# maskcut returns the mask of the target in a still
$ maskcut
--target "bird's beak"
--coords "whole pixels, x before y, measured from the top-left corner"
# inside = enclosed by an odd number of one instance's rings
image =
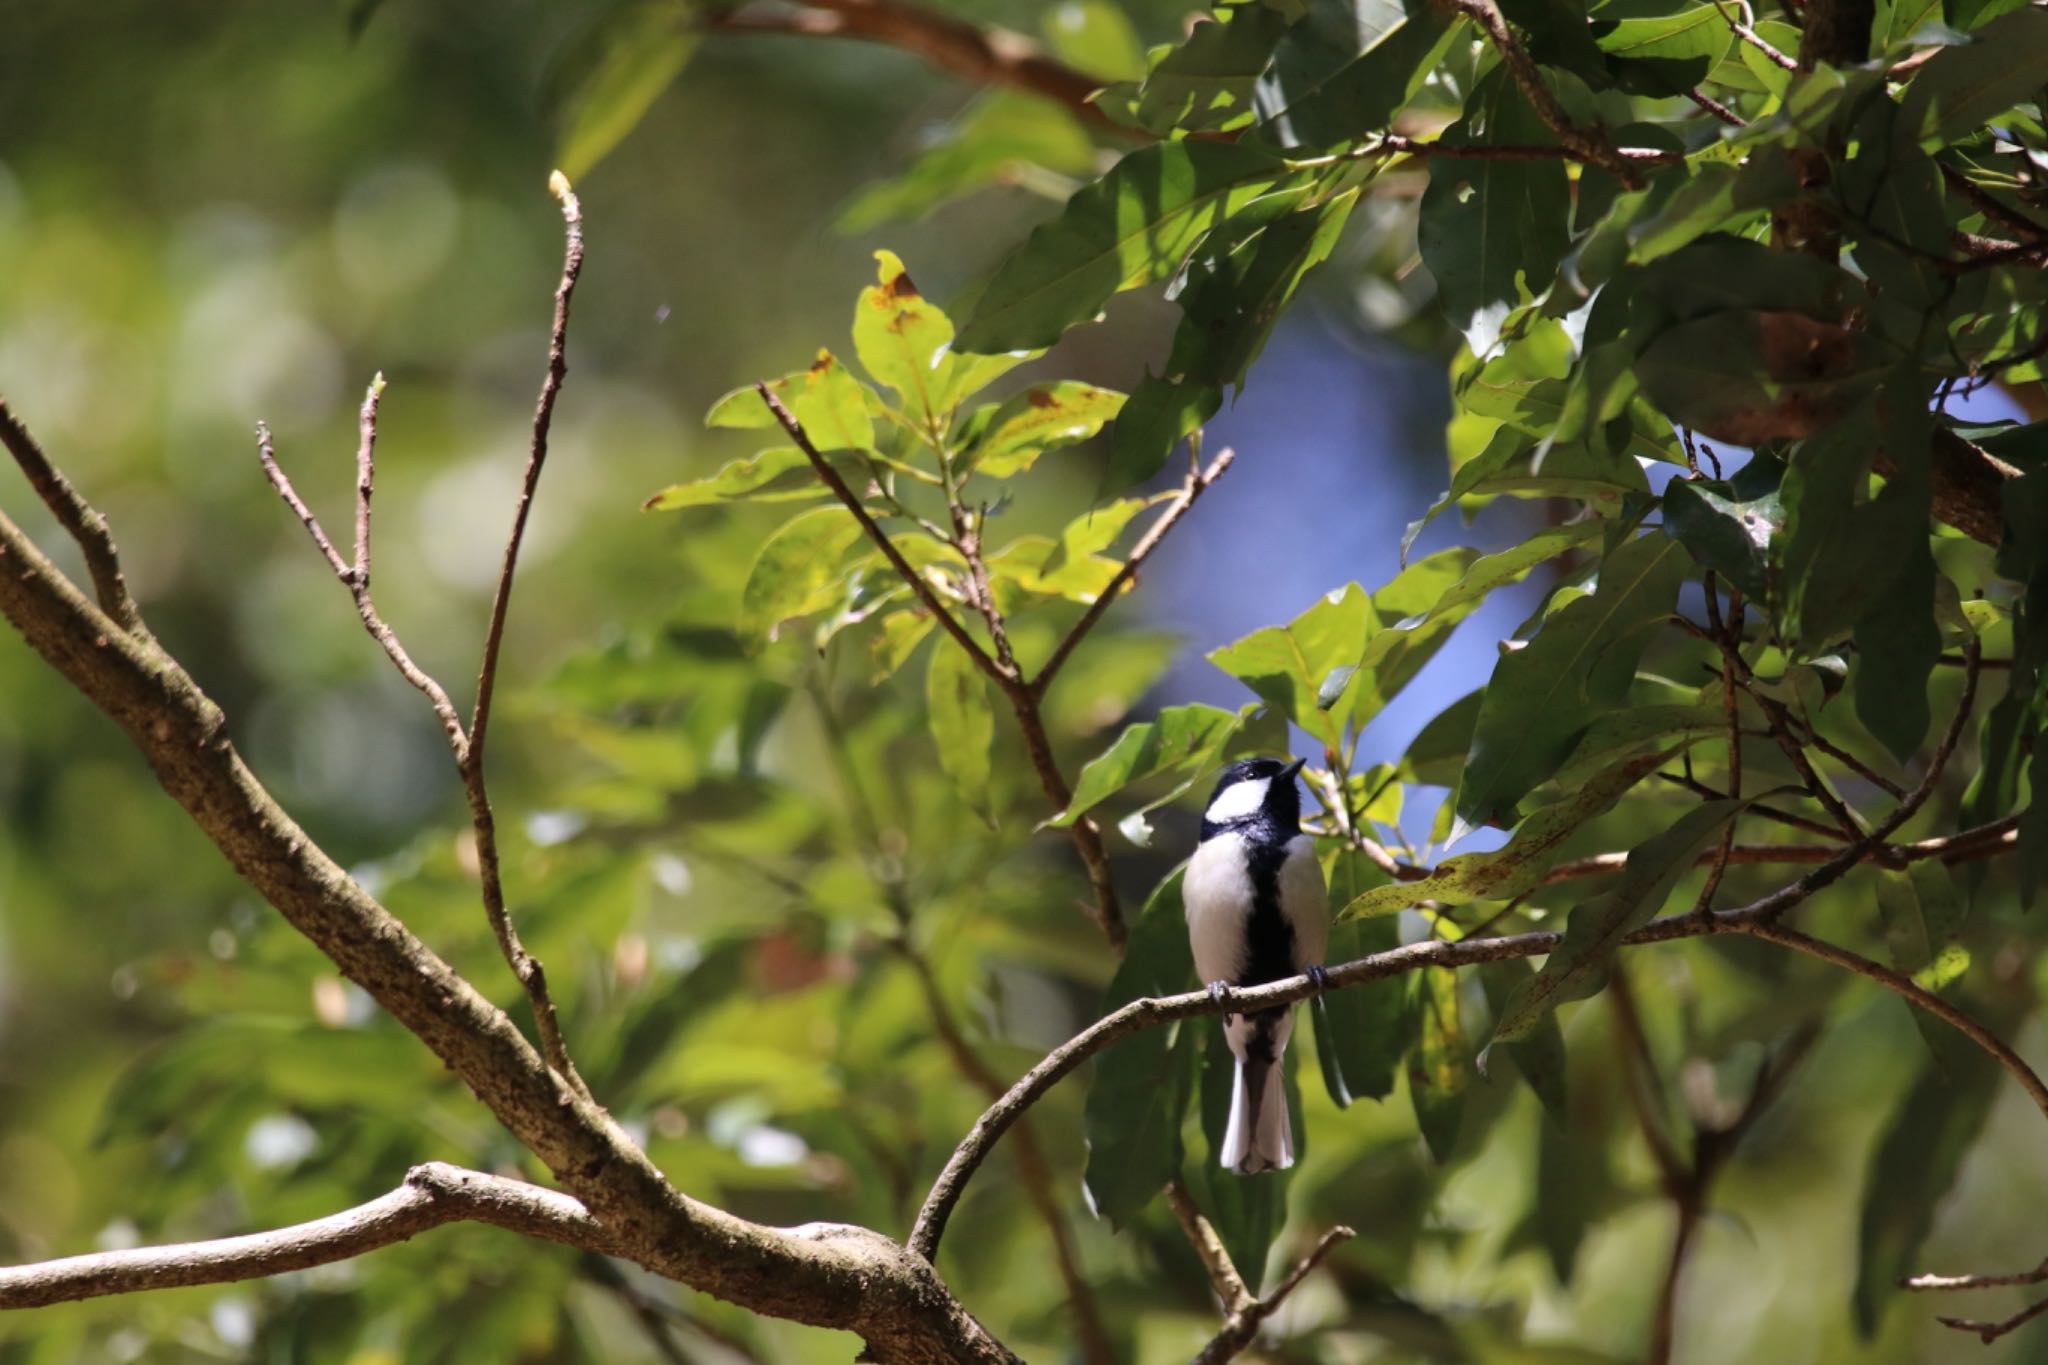
[[[1291,780],[1297,777],[1305,765],[1306,759],[1297,759],[1283,770],[1281,777]]]

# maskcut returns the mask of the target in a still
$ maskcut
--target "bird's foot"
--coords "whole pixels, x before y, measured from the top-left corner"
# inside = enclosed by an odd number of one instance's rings
[[[1317,994],[1325,993],[1329,988],[1329,979],[1325,968],[1319,964],[1307,966],[1304,972],[1313,986]]]

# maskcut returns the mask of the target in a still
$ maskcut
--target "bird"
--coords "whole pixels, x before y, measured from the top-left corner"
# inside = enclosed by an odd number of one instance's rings
[[[1300,832],[1300,799],[1295,780],[1304,763],[1257,758],[1236,761],[1225,768],[1204,812],[1198,845],[1183,876],[1183,898],[1194,964],[1211,993],[1221,998],[1230,987],[1249,987],[1306,973],[1320,984],[1329,928],[1328,895],[1312,837]],[[1243,1175],[1290,1167],[1294,1160],[1294,1146],[1284,1089],[1282,1060],[1293,1028],[1292,1006],[1224,1016],[1224,1037],[1236,1061],[1229,1118],[1218,1158],[1224,1168]]]

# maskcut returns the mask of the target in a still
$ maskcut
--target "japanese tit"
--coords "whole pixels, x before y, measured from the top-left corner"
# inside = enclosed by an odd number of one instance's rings
[[[1234,762],[1223,772],[1203,817],[1199,845],[1184,873],[1183,896],[1194,962],[1208,988],[1249,987],[1305,973],[1319,976],[1327,944],[1329,919],[1326,887],[1311,838],[1299,830],[1300,800],[1295,778],[1303,765],[1261,758]],[[1231,1106],[1219,1164],[1241,1175],[1286,1168],[1294,1162],[1294,1150],[1281,1064],[1294,1025],[1291,1005],[1254,1013],[1225,1015],[1223,1036],[1236,1060]]]

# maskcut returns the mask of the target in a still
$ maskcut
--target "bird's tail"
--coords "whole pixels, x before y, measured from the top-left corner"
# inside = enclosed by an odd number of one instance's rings
[[[1290,1167],[1294,1161],[1294,1148],[1284,1086],[1284,1070],[1277,1047],[1270,1056],[1255,1045],[1236,1065],[1230,1111],[1219,1164],[1236,1173],[1245,1175]]]

